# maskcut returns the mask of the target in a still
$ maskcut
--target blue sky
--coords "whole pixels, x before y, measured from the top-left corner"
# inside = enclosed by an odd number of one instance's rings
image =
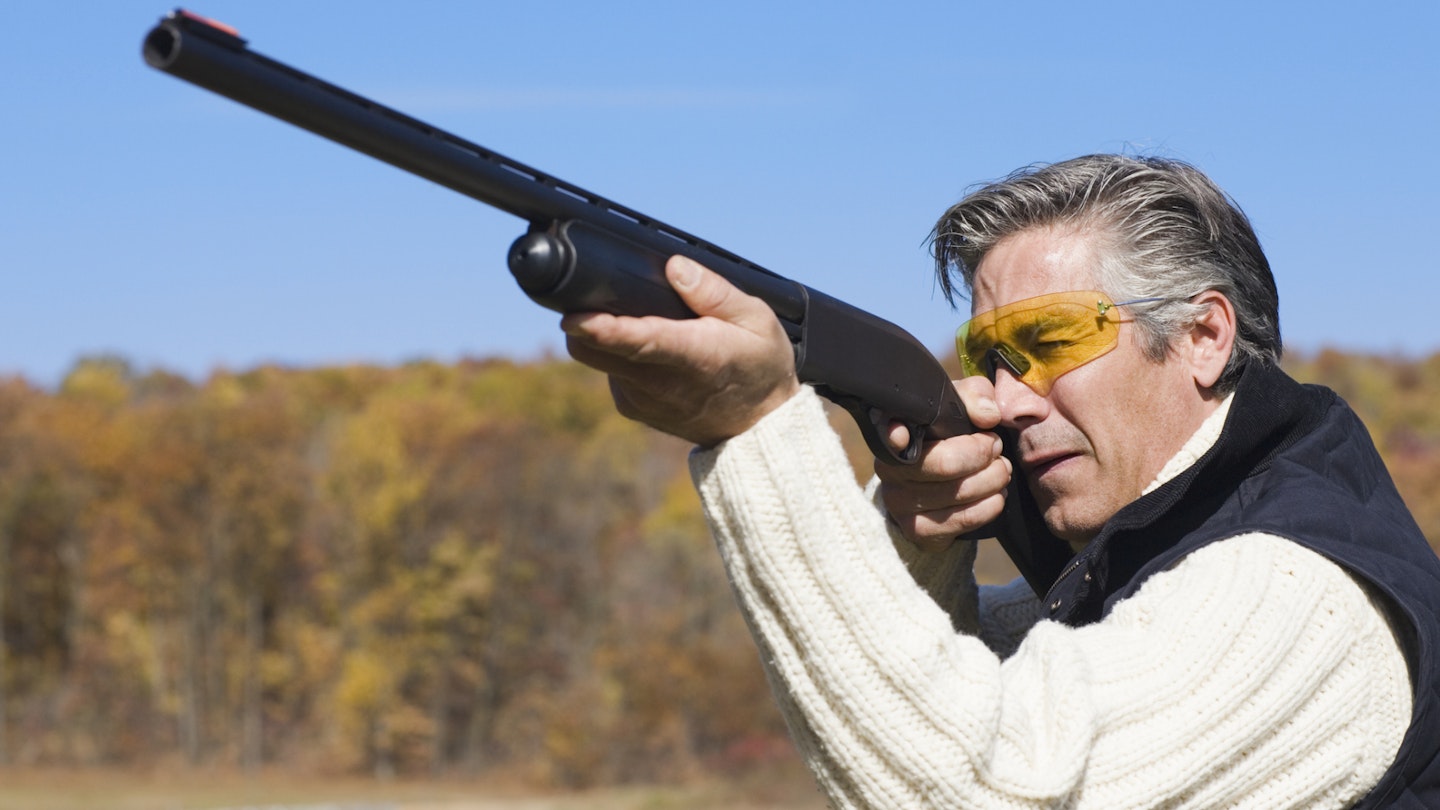
[[[1254,222],[1277,273],[1288,346],[1421,355],[1440,350],[1435,234],[1440,217],[1440,7],[1432,3],[897,3],[289,2],[210,0],[191,8],[236,26],[255,49],[715,242],[762,265],[892,320],[941,351],[960,319],[934,291],[925,238],[936,216],[974,184],[1024,166],[1102,150],[1157,154],[1195,162],[1238,199]],[[502,355],[525,359],[563,351],[554,314],[528,302],[505,272],[504,253],[523,222],[145,67],[138,48],[168,4],[113,0],[73,5],[7,2],[0,12],[6,43],[0,50],[0,145],[0,372],[54,385],[80,356],[107,353],[199,378],[214,369]]]

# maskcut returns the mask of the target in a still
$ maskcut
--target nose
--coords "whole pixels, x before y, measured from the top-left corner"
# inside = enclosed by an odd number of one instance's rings
[[[1001,415],[1002,425],[1011,428],[1021,428],[1043,420],[1048,415],[1049,403],[1047,399],[1039,395],[1019,379],[1017,375],[1006,365],[1000,365],[995,369],[994,380],[996,399]]]

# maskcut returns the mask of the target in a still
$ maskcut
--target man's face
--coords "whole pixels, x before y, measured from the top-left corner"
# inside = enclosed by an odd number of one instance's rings
[[[1122,323],[1115,349],[1060,376],[1043,398],[1018,380],[1002,364],[995,378],[996,395],[1004,425],[1018,432],[1020,468],[1052,532],[1075,545],[1089,541],[1113,514],[1140,495],[1198,427],[1204,416],[1201,393],[1186,364],[1169,359],[1159,364],[1147,358],[1138,346],[1128,312],[1121,308]],[[1000,241],[978,265],[971,307],[976,315],[1016,301],[1055,292],[1098,289],[1094,273],[1099,257],[1086,234],[1065,230],[1038,229],[1023,231]]]

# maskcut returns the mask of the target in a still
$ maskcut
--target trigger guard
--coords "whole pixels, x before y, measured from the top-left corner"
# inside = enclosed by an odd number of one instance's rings
[[[887,415],[875,408],[869,408],[866,415],[869,427],[861,431],[871,451],[876,457],[889,463],[908,466],[917,463],[924,443],[925,430],[912,422],[902,422],[906,429],[909,437],[908,445],[902,450],[897,452],[889,443],[883,435],[892,420]]]
[[[903,422],[909,434],[909,442],[906,448],[898,452],[891,447],[882,434],[892,420],[878,408],[874,408],[854,397],[840,396],[822,386],[817,386],[817,391],[841,407],[852,416],[869,450],[877,459],[893,465],[912,465],[918,462],[927,432],[924,428],[910,422]]]
[[[917,426],[909,423],[905,423],[909,438],[909,443],[903,451],[895,455],[900,462],[907,465],[914,465],[919,459],[924,441],[924,432]]]

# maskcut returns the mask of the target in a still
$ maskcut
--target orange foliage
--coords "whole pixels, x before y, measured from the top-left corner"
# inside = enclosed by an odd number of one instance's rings
[[[138,375],[121,360],[103,358],[80,363],[55,392],[0,378],[0,762],[27,764],[140,764],[166,761],[392,774],[504,771],[571,786],[680,777],[790,756],[785,734],[710,541],[685,466],[686,445],[616,416],[603,377],[570,363],[483,361],[217,373],[199,385],[162,372]],[[1421,362],[1326,353],[1291,363],[1297,377],[1331,385],[1352,401],[1371,431],[1427,536],[1440,537],[1440,355]],[[846,415],[835,413],[860,478],[869,478],[869,459]]]
[[[524,769],[537,779],[576,785],[691,774],[747,738],[784,739],[782,727],[688,487],[684,445],[616,416],[603,377],[569,363],[516,364],[498,361],[218,373],[198,386],[163,372],[138,377],[122,360],[82,361],[53,394],[16,380],[0,380],[0,763],[137,764],[166,761],[395,774]]]

